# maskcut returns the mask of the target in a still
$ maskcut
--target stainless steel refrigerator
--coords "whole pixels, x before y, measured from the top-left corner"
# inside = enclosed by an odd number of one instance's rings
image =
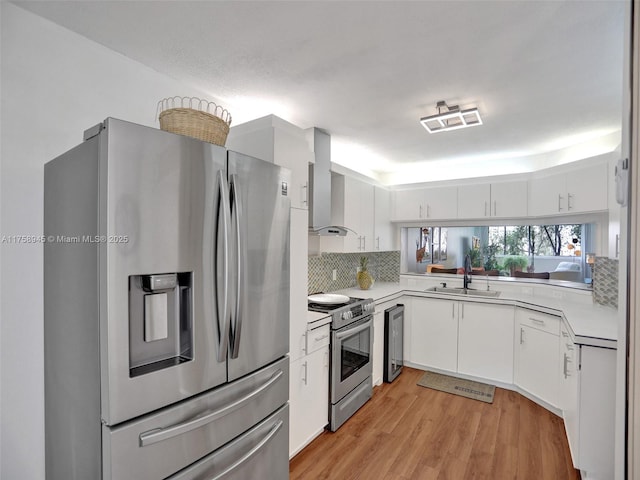
[[[86,141],[45,165],[44,224],[45,435],[47,480],[126,479],[288,479],[289,197],[290,172],[275,165],[204,142],[111,118],[84,133]]]

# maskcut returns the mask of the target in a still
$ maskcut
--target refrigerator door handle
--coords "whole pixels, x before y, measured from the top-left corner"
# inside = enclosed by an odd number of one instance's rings
[[[263,439],[258,443],[250,450],[239,459],[223,471],[214,477],[211,478],[211,480],[219,480],[223,478],[247,461],[262,449],[278,432],[283,425],[283,421],[279,420],[271,429]]]
[[[217,356],[218,363],[226,362],[230,325],[229,300],[229,247],[230,213],[229,194],[226,180],[222,170],[217,171],[217,182],[219,191],[220,199],[218,219],[222,218],[222,223],[223,229],[222,233],[223,263],[223,299],[222,314],[220,311],[220,301],[218,301],[218,309],[217,313],[218,319],[219,340]],[[217,295],[219,295],[219,291],[220,285],[216,285]],[[220,247],[217,243],[216,238],[216,253]]]
[[[283,377],[284,373],[281,369],[273,374],[269,380],[248,394],[236,400],[222,408],[205,414],[201,414],[191,419],[181,423],[164,428],[158,428],[140,434],[139,437],[140,446],[142,447],[154,444],[165,440],[194,430],[210,423],[242,407],[248,402],[266,390]]]
[[[246,249],[246,233],[244,230],[244,225],[241,220],[244,218],[242,200],[238,179],[235,173],[230,176],[230,185],[231,199],[233,207],[232,212],[235,216],[236,232],[236,279],[237,283],[235,305],[235,310],[232,316],[235,320],[231,333],[231,358],[237,358],[239,354],[242,322],[244,313],[244,297],[246,290],[244,284],[246,277],[245,267]]]

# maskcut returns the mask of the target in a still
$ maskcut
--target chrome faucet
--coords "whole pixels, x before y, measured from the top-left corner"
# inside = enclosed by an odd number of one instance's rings
[[[467,289],[469,284],[472,283],[471,272],[472,272],[472,268],[471,259],[469,254],[468,253],[465,257],[464,262],[464,278],[463,283],[464,289]]]

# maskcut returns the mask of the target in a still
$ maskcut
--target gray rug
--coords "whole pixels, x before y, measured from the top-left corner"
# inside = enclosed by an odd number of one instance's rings
[[[493,403],[494,394],[495,390],[495,386],[474,381],[467,380],[427,371],[418,382],[417,384],[421,386],[473,399],[489,403]]]

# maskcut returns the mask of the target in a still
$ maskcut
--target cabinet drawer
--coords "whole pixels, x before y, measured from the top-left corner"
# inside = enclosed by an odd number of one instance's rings
[[[524,325],[559,336],[560,334],[560,328],[561,318],[557,316],[541,313],[526,309],[518,309],[517,314],[517,318],[520,324]]]
[[[328,324],[321,327],[311,330],[307,331],[307,342],[306,349],[307,355],[327,345],[329,345],[330,341],[330,325]]]
[[[103,463],[103,477],[115,480],[137,480],[166,478],[183,467],[189,465],[219,448],[271,414],[288,401],[289,387],[289,358],[284,358],[239,380],[164,409],[114,427],[102,426],[102,436],[105,459]],[[284,425],[283,431],[288,431],[288,425]]]

